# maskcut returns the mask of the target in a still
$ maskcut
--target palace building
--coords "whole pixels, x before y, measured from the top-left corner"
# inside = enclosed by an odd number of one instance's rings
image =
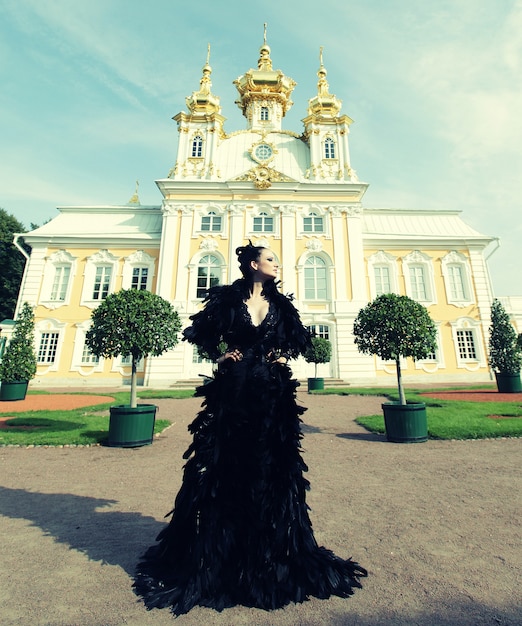
[[[333,344],[332,362],[319,366],[319,375],[350,384],[395,384],[395,366],[357,352],[352,332],[353,321],[360,309],[378,295],[388,291],[408,295],[427,307],[438,329],[438,349],[423,362],[404,361],[403,379],[418,382],[487,381],[490,377],[486,353],[492,291],[484,253],[493,239],[468,226],[457,210],[411,210],[363,207],[363,198],[369,184],[359,180],[352,166],[349,149],[350,117],[341,112],[342,102],[331,93],[321,54],[317,90],[303,107],[303,127],[295,131],[284,129],[285,114],[290,110],[295,82],[273,65],[266,36],[256,65],[234,81],[239,96],[236,102],[246,119],[246,129],[226,132],[219,98],[212,91],[209,57],[203,68],[198,90],[186,98],[186,110],[174,116],[179,132],[177,158],[167,176],[156,181],[164,200],[156,206],[141,205],[137,192],[126,205],[61,207],[56,218],[22,237],[32,248],[22,283],[18,308],[26,301],[35,306],[38,373],[32,385],[119,385],[127,382],[131,370],[127,359],[97,359],[84,347],[92,312],[108,294],[123,288],[148,289],[173,303],[186,326],[211,285],[231,282],[240,276],[234,250],[248,240],[271,248],[279,261],[283,292],[293,294],[304,323]],[[203,362],[190,344],[182,342],[161,357],[146,359],[140,366],[143,385],[165,387],[211,373],[212,363]],[[313,376],[313,366],[301,359],[291,365],[297,378]]]

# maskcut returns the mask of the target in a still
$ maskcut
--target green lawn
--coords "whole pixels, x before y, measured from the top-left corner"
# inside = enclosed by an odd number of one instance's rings
[[[8,427],[0,430],[0,445],[90,445],[104,442],[108,438],[109,406],[128,403],[128,391],[109,395],[107,403],[68,411],[34,411],[19,413],[7,421]],[[418,390],[407,393],[408,401],[425,402],[427,406],[429,437],[443,439],[472,439],[498,437],[520,437],[522,433],[522,406],[517,402],[470,402],[432,399],[422,395]],[[344,395],[375,395],[384,396],[391,400],[398,400],[397,394],[389,388],[354,388],[338,389],[333,388],[313,393]],[[193,389],[183,390],[145,390],[139,392],[139,398],[145,400],[193,397]],[[383,414],[358,417],[357,422],[372,432],[385,433]],[[170,424],[168,420],[156,419],[155,432],[160,432]],[[476,386],[465,389],[484,389],[492,386]],[[1,413],[2,407],[0,402],[0,417],[8,413]]]
[[[518,401],[508,402],[478,402],[454,400],[442,400],[431,398],[422,395],[420,390],[407,392],[407,402],[425,402],[427,409],[428,427],[429,437],[440,439],[473,439],[507,437],[520,437],[522,433],[522,405]],[[375,395],[386,396],[389,400],[398,401],[398,395],[387,388],[376,389],[360,388],[328,389],[320,393],[346,395]],[[383,414],[358,417],[357,422],[372,432],[385,433]],[[483,385],[464,388],[478,390],[492,387]],[[441,388],[430,390],[426,389],[422,391],[445,391]]]
[[[70,410],[44,411],[30,411],[19,413],[7,420],[7,428],[0,429],[0,446],[11,445],[91,445],[105,442],[108,438],[109,416],[109,406],[129,403],[129,392],[122,392],[114,394],[96,394],[109,396],[107,403]],[[164,392],[147,391],[138,393],[140,399],[169,398],[182,398],[189,397],[194,394],[193,390],[180,390]],[[165,419],[156,419],[154,433],[160,432],[170,425],[170,421]],[[0,417],[13,415],[13,412],[3,413],[0,401]],[[43,393],[37,391],[29,393]]]

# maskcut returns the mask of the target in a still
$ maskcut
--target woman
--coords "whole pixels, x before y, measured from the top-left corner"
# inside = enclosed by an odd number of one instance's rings
[[[276,281],[278,266],[271,250],[250,244],[236,250],[243,278],[228,286],[217,286],[210,290],[204,309],[191,317],[193,324],[184,331],[184,338],[199,347],[200,351],[218,363],[218,369],[211,381],[199,388],[196,393],[204,397],[203,408],[189,428],[194,437],[187,451],[183,482],[176,499],[170,523],[158,536],[159,544],[149,549],[138,566],[135,587],[148,608],[170,606],[174,614],[186,613],[195,605],[207,606],[218,610],[238,604],[266,609],[279,608],[291,602],[302,602],[310,596],[326,598],[333,594],[344,597],[351,595],[367,572],[353,561],[341,559],[315,542],[304,494],[309,485],[303,474],[307,468],[300,455],[300,415],[306,410],[296,404],[297,381],[293,380],[286,361],[304,353],[309,343],[309,335],[290,299],[278,292]]]

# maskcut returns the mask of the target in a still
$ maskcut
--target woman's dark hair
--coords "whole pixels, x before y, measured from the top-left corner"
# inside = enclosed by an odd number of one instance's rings
[[[236,248],[236,254],[238,258],[240,270],[243,276],[245,287],[246,287],[244,297],[248,297],[252,291],[253,287],[253,270],[251,266],[251,261],[258,261],[263,250],[266,249],[265,246],[254,246],[250,240],[249,241],[248,245]],[[269,297],[272,294],[277,290],[275,280],[272,279],[265,282],[263,289],[263,294]]]
[[[240,270],[244,278],[251,281],[251,276],[253,271],[251,265],[251,261],[258,261],[262,252],[265,248],[262,246],[254,246],[250,240],[248,245],[236,248],[236,254],[238,258]]]

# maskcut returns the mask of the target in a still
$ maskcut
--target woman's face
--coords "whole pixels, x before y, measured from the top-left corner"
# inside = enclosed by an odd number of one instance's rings
[[[258,260],[250,262],[253,270],[253,279],[264,280],[273,279],[277,277],[279,266],[272,251],[269,249],[264,248],[261,252]]]

